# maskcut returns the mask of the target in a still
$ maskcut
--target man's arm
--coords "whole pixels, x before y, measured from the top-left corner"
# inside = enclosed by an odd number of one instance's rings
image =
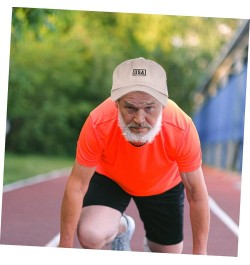
[[[192,229],[193,239],[193,254],[207,254],[207,244],[210,222],[210,212],[208,198],[208,194],[203,174],[201,167],[196,170],[192,172],[185,173],[181,171],[181,177],[186,190],[186,193],[190,208],[190,217]]]
[[[60,236],[60,240],[59,247],[73,247],[74,236],[80,215],[82,207],[82,202],[88,188],[89,182],[95,170],[95,167],[88,167],[82,166],[76,161],[74,165],[71,173],[68,180],[62,202],[61,211],[61,221]]]

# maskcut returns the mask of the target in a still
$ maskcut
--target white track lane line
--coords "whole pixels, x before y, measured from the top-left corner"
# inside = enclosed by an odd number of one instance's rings
[[[37,184],[47,181],[51,180],[64,176],[68,176],[70,172],[70,168],[63,168],[65,169],[56,170],[48,173],[42,174],[40,174],[36,176],[22,180],[14,182],[14,183],[4,185],[3,188],[3,192],[7,192],[15,190],[21,188]]]
[[[239,227],[238,226],[225,211],[222,210],[214,200],[210,196],[209,199],[209,203],[211,211],[229,228],[238,238],[239,231]]]
[[[59,233],[53,238],[51,238],[53,239],[44,246],[46,247],[57,247],[59,244],[60,237],[60,233]]]

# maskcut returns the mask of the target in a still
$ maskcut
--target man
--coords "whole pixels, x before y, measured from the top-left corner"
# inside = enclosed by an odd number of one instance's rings
[[[82,129],[77,145],[76,160],[67,184],[62,204],[61,219],[61,230],[60,247],[72,247],[74,235],[76,231],[82,248],[99,249],[110,243],[113,250],[130,250],[130,242],[135,228],[135,224],[132,218],[124,213],[131,199],[135,202],[145,229],[145,247],[148,251],[170,253],[181,253],[183,248],[183,205],[185,188],[190,208],[190,216],[193,238],[193,254],[207,254],[206,250],[209,227],[209,216],[208,196],[201,165],[201,150],[198,134],[192,121],[172,100],[168,99],[168,94],[165,70],[158,63],[142,58],[136,58],[124,62],[117,66],[113,74],[113,83],[110,97],[91,112]]]

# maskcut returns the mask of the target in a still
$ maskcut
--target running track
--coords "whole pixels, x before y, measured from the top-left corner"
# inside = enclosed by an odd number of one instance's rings
[[[62,170],[45,175],[41,175],[15,185],[5,186],[3,190],[2,205],[1,237],[0,244],[8,245],[39,246],[53,247],[57,245],[59,233],[60,218],[60,206],[69,170]],[[238,233],[240,202],[240,189],[241,179],[239,175],[205,166],[203,167],[210,198],[211,220],[210,234],[208,245],[208,255],[221,256],[237,256],[238,250]],[[131,243],[132,251],[143,252],[143,243],[144,231],[136,209],[132,201],[126,212],[135,219],[136,226],[136,230]],[[185,222],[184,231],[184,254],[192,254],[192,237],[189,219],[187,202],[185,202],[185,213],[184,218]],[[80,248],[79,242],[75,238],[75,248]]]

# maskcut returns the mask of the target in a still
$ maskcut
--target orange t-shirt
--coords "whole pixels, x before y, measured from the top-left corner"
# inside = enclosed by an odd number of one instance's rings
[[[139,196],[148,196],[162,193],[178,184],[181,180],[179,172],[190,172],[198,168],[201,164],[201,151],[199,138],[195,127],[190,117],[185,114],[172,100],[168,100],[168,104],[163,111],[162,127],[160,132],[151,144],[146,144],[140,147],[136,147],[129,143],[124,137],[118,124],[117,109],[114,102],[109,98],[91,112],[82,129],[78,140],[76,156],[77,161],[82,165],[90,167],[97,166],[96,171],[112,179],[122,187],[127,192],[132,195]]]

